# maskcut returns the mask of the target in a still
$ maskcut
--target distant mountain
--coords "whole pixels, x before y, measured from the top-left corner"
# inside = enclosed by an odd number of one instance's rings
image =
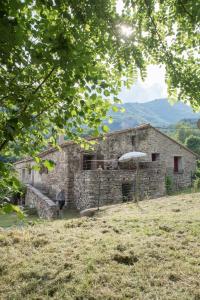
[[[152,101],[144,103],[125,103],[119,106],[120,108],[124,108],[126,112],[110,112],[110,114],[113,118],[113,123],[109,124],[110,130],[115,130],[124,129],[136,126],[143,123],[150,123],[154,126],[168,126],[172,124],[176,123],[184,119],[196,119],[200,118],[200,113],[194,113],[191,108],[191,107],[181,102],[178,102],[172,105],[165,99],[157,99]]]

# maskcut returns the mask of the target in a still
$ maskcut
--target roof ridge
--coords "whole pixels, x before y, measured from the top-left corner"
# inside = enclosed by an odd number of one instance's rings
[[[174,139],[169,136],[155,127],[154,128],[151,124],[150,127],[152,128],[163,135],[164,136],[166,137],[180,146],[186,150],[190,152],[197,157],[199,157],[199,156],[198,154],[194,152],[190,149]]]
[[[113,135],[120,134],[134,130],[147,128],[152,126],[148,123],[144,123],[144,124],[139,125],[135,127],[130,128],[121,130],[119,130],[105,134],[101,135],[103,136],[96,137],[92,137],[84,138],[89,141],[92,140],[96,140],[101,139],[104,135],[104,137],[108,137]],[[52,147],[43,151],[38,154],[39,158],[41,155],[41,157],[45,155],[46,154],[54,152],[58,149],[54,147]],[[75,144],[75,142],[71,140],[69,140],[59,145],[62,148],[69,146],[67,145],[71,145]],[[21,163],[27,161],[27,162],[33,160],[33,158],[29,157],[27,158],[25,158],[14,163],[15,164]]]
[[[198,154],[197,154],[188,148],[169,136],[150,124],[151,123],[145,123],[131,128],[120,130],[119,130],[105,134],[103,134],[103,136],[95,137],[89,137],[85,139],[89,141],[92,140],[98,140],[102,138],[104,135],[104,137],[109,137],[114,135],[121,134],[132,131],[133,130],[137,130],[148,128],[152,128],[161,134],[177,144],[197,157],[198,157]],[[52,147],[39,153],[38,156],[41,157],[45,156],[46,154],[54,152],[58,150],[58,149],[54,147]],[[69,146],[67,145],[72,145],[76,144],[74,141],[70,140],[67,141],[59,145],[62,148]],[[30,157],[23,159],[16,162],[14,164],[31,161],[34,159]]]

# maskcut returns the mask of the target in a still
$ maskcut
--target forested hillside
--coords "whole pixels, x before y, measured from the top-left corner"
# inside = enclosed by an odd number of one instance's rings
[[[113,118],[113,123],[108,125],[112,131],[122,129],[133,127],[139,124],[144,123],[150,123],[154,126],[168,126],[176,123],[183,119],[196,119],[200,118],[200,113],[193,112],[191,107],[181,102],[178,102],[172,105],[165,99],[158,99],[145,103],[126,103],[119,105],[120,108],[124,108],[126,110],[123,112],[109,112]]]

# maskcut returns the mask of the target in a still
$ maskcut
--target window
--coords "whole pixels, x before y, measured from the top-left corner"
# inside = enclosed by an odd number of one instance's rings
[[[132,134],[131,139],[132,146],[135,146],[135,141],[136,139],[134,134],[133,136]]]
[[[83,157],[83,170],[91,170],[93,169],[93,165],[94,155],[86,154],[84,154]]]
[[[98,169],[100,166],[103,170],[104,168],[104,156],[102,154],[98,153],[97,156],[97,161],[96,168]]]
[[[25,178],[25,169],[22,169],[22,180],[26,179]]]
[[[174,156],[174,173],[177,173],[182,171],[182,157],[180,156]]]
[[[156,161],[159,160],[160,156],[160,154],[158,153],[152,153],[152,161]]]

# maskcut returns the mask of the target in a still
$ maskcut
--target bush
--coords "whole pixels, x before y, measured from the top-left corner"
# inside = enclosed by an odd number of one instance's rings
[[[197,161],[197,166],[194,176],[193,186],[195,191],[199,190],[200,188],[200,160]]]
[[[200,190],[200,179],[198,176],[194,181],[193,183],[194,191],[196,191]]]
[[[11,213],[15,212],[19,217],[23,217],[23,213],[18,206],[12,204],[16,202],[18,198],[22,197],[25,191],[24,187],[20,182],[17,177],[17,175],[11,163],[5,163],[0,161],[0,175],[1,173],[0,180],[0,214],[4,214]]]
[[[187,138],[185,142],[185,145],[194,152],[198,154],[200,154],[200,137],[192,135],[191,135],[188,137]]]
[[[166,192],[169,196],[172,192],[173,188],[173,182],[172,177],[171,177],[167,175],[165,178],[165,182]]]

